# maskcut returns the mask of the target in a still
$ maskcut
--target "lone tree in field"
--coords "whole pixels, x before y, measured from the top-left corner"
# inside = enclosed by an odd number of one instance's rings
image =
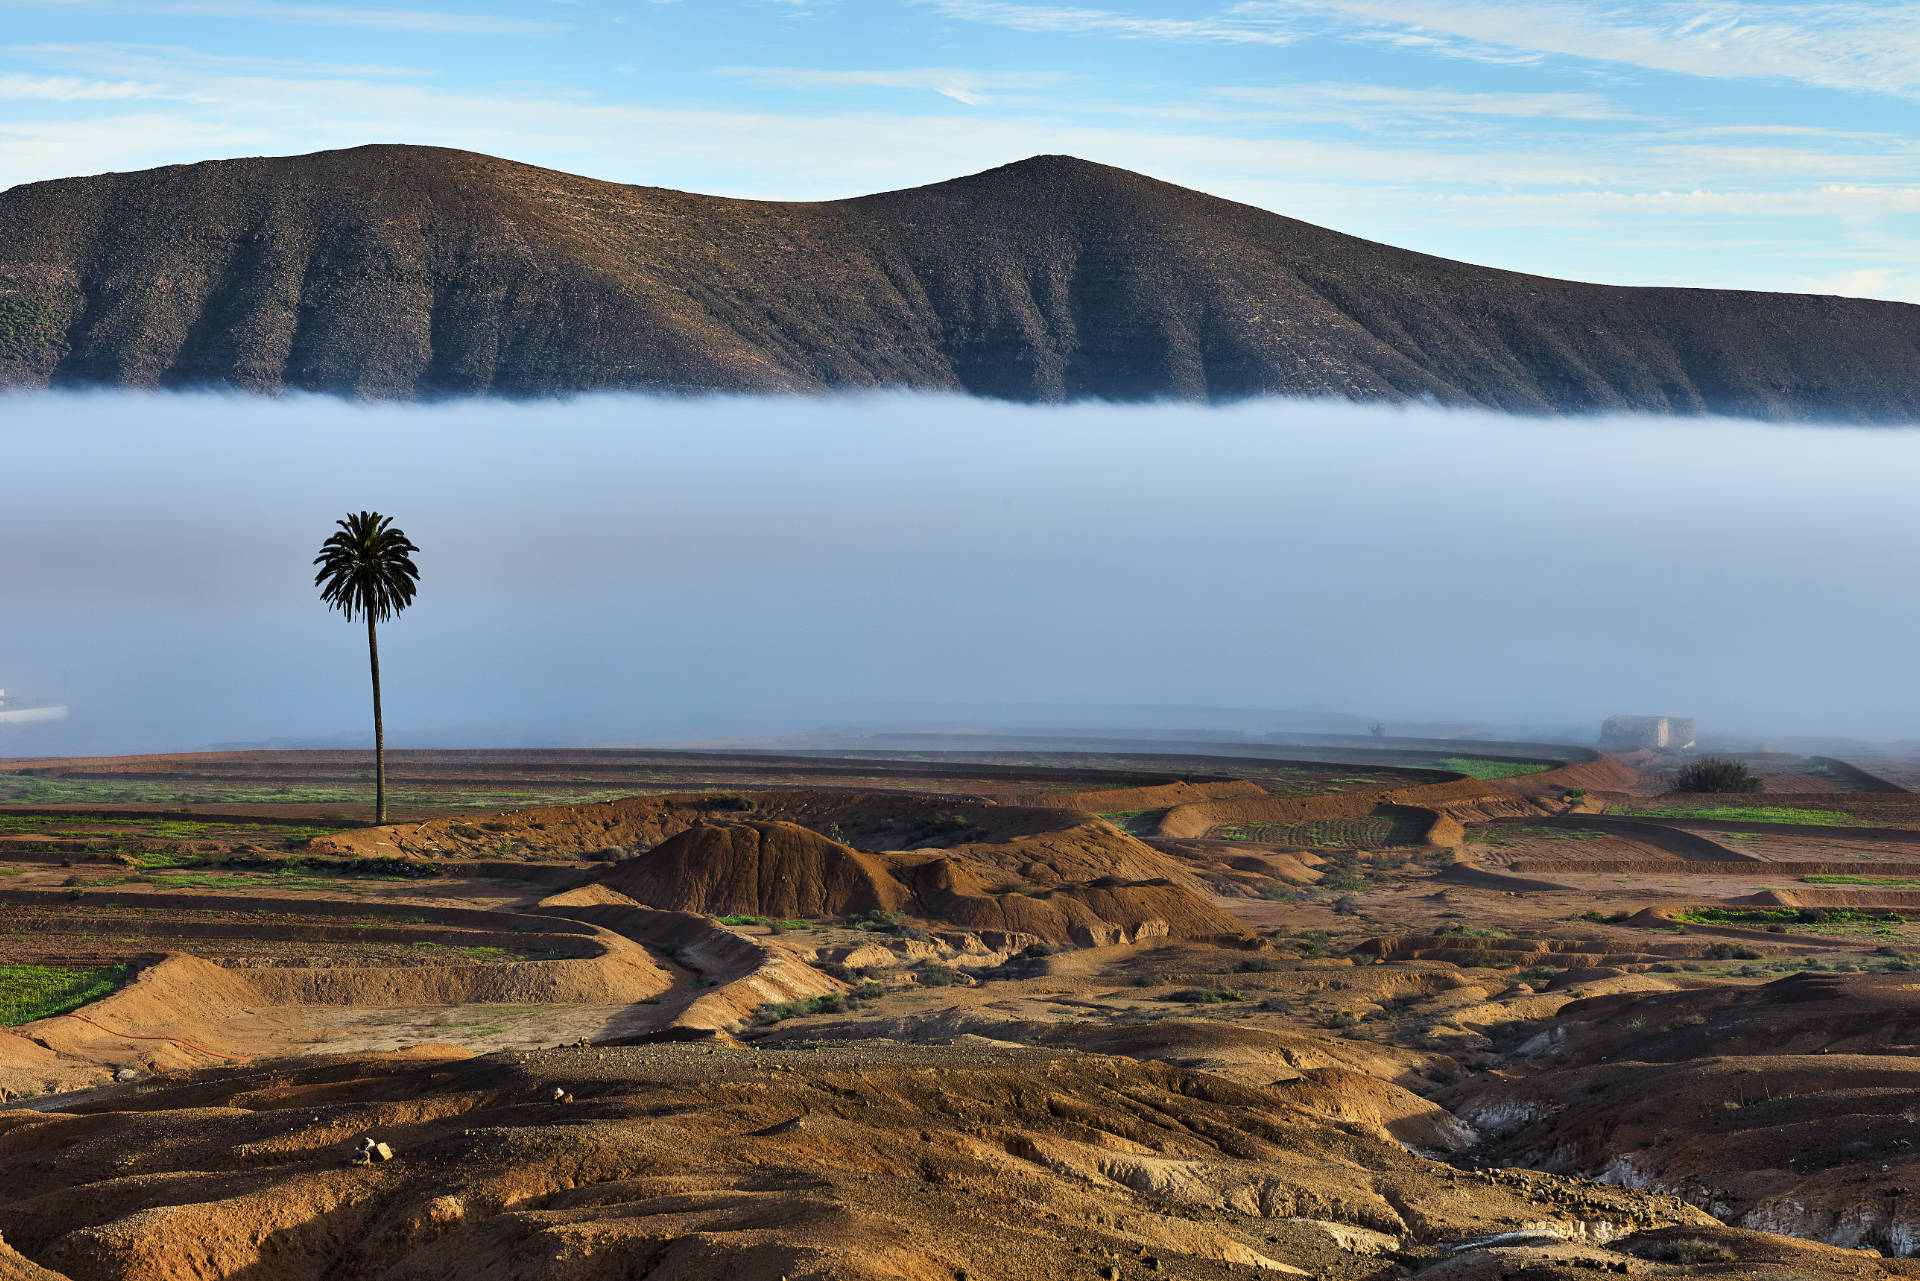
[[[313,563],[320,567],[315,581],[327,606],[341,611],[349,621],[362,614],[366,620],[372,683],[376,760],[376,824],[387,822],[386,788],[377,625],[405,609],[414,599],[419,573],[410,556],[419,549],[386,516],[364,510],[338,521],[338,528],[324,543]]]

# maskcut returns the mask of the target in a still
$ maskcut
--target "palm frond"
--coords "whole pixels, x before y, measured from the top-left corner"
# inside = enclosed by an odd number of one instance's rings
[[[323,601],[350,620],[367,615],[382,623],[411,604],[415,596],[419,574],[412,557],[419,549],[387,516],[363,510],[338,521],[336,531],[325,540],[313,563],[320,568],[314,580]]]

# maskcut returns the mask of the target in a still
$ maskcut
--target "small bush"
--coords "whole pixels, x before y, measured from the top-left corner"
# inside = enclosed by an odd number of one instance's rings
[[[965,984],[965,977],[956,970],[946,966],[926,964],[916,968],[913,972],[919,985],[923,987],[943,987]]]
[[[1637,1251],[1644,1258],[1657,1262],[1686,1266],[1734,1261],[1736,1253],[1724,1244],[1700,1237],[1678,1237],[1649,1243]]]
[[[905,915],[898,911],[874,909],[861,916],[849,920],[847,924],[851,928],[873,931],[892,930],[905,922]]]
[[[1763,959],[1764,953],[1750,946],[1724,942],[1718,942],[1709,946],[1705,954],[1708,959],[1737,959],[1746,960]]]
[[[754,1013],[753,1022],[760,1026],[770,1026],[791,1018],[822,1014],[847,1013],[856,1008],[858,1004],[875,999],[884,994],[884,986],[876,981],[866,981],[846,994],[832,994],[763,1006]]]
[[[1268,958],[1258,958],[1239,961],[1234,967],[1234,973],[1268,973],[1281,971],[1284,967],[1279,961]]]
[[[1761,790],[1762,781],[1746,764],[1715,757],[1704,757],[1683,766],[1674,776],[1673,791],[1692,793],[1749,793]]]
[[[1170,1001],[1191,1004],[1207,1004],[1245,1002],[1250,999],[1246,994],[1234,989],[1222,986],[1211,988],[1192,988],[1179,990],[1168,995],[1165,999]]]

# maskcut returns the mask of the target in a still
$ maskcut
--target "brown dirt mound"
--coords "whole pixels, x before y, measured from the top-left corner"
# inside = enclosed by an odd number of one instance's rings
[[[665,841],[644,856],[618,864],[600,883],[650,907],[715,915],[758,915],[782,918],[836,918],[901,908],[909,897],[880,858],[860,853],[794,823],[752,821],[735,823],[700,823]]]
[[[890,910],[968,931],[1084,946],[1159,937],[1192,938],[1239,932],[1237,922],[1205,901],[1197,878],[1179,861],[1103,823],[1058,810],[986,805],[954,810],[946,799],[865,794],[771,793],[749,799],[760,815],[783,813],[804,816],[804,823],[751,816],[721,818],[711,798],[645,798],[602,805],[523,811],[502,817],[501,829],[574,846],[676,828],[648,852],[616,863],[597,878],[601,886],[647,908],[720,916],[832,919]],[[1002,836],[999,840],[951,839],[945,848],[867,853],[819,834],[822,824],[840,830],[842,817],[864,830],[926,839],[929,824],[947,838]],[[346,839],[390,836],[415,852],[456,826],[450,822],[345,834]]]
[[[1185,885],[1164,877],[1132,881],[1111,868],[1158,870],[1172,861],[1102,824],[1078,824],[1066,833],[999,845],[966,845],[940,855],[860,853],[791,823],[704,823],[609,871],[599,883],[649,907],[705,914],[844,919],[874,910],[899,911],[930,922],[978,933],[1017,935],[1053,943],[1089,946],[1148,938],[1187,938],[1236,933],[1240,926]],[[1103,856],[1117,847],[1121,857]]]
[[[1049,884],[1027,890],[996,883],[994,870],[954,857],[940,858],[912,870],[912,910],[917,915],[974,932],[1028,935],[1053,943],[1093,946],[1158,938],[1200,938],[1240,932],[1240,924],[1181,884],[1166,880],[1133,882],[1110,877],[1082,884]]]
[[[1117,1273],[1134,1281],[1156,1273],[1203,1281],[1303,1273],[1345,1281],[1380,1275],[1381,1259],[1351,1256],[1329,1232],[1379,1233],[1411,1265],[1443,1260],[1455,1241],[1528,1226],[1572,1235],[1593,1221],[1624,1232],[1709,1219],[1673,1201],[1535,1175],[1526,1185],[1434,1165],[1275,1092],[1135,1060],[1027,1049],[866,1044],[766,1053],[681,1044],[555,1051],[467,1060],[369,1057],[198,1075],[177,1084],[122,1092],[64,1113],[0,1112],[0,1231],[27,1260],[90,1281],[301,1281],[314,1276],[543,1281],[626,1275],[706,1281],[950,1281],[962,1275],[1024,1281]],[[394,1160],[357,1168],[345,1160],[361,1134],[391,1144]]]

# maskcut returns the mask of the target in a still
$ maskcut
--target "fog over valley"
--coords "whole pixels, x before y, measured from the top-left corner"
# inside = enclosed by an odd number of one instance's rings
[[[1077,707],[1322,708],[1387,721],[1592,730],[1610,712],[1676,712],[1715,732],[1910,736],[1920,700],[1907,677],[1920,609],[1898,573],[1920,554],[1910,507],[1920,436],[1907,431],[1766,426],[1715,420],[1535,419],[1265,400],[1222,409],[1164,405],[1038,407],[919,395],[358,404],[314,397],[59,392],[1,399],[0,688],[72,707],[67,722],[0,731],[0,755],[137,752],[256,742],[361,742],[367,735],[365,636],[318,602],[309,561],[337,517],[364,507],[390,514],[421,547],[419,602],[380,634],[389,742],[399,746],[653,742],[944,721],[1058,724]]]

